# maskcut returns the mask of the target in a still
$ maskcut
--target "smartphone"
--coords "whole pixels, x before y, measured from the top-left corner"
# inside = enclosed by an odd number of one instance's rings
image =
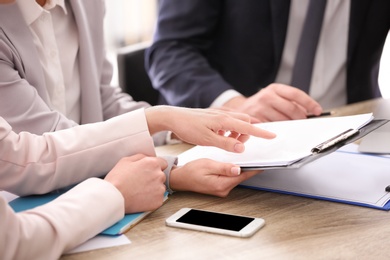
[[[166,220],[166,225],[169,226],[194,230],[241,237],[250,237],[259,229],[264,226],[265,222],[262,218],[258,218],[214,212],[188,208],[183,208],[168,218]]]

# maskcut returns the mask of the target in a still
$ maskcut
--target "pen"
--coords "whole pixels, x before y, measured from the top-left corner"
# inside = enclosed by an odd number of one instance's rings
[[[334,114],[334,111],[325,111],[327,112],[323,112],[319,115],[315,115],[311,114],[307,115],[307,118],[313,118],[325,116],[330,116]]]

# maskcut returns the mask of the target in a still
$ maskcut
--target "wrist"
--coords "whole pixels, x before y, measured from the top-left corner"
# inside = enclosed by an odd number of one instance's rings
[[[242,96],[237,96],[230,99],[222,105],[224,106],[222,107],[226,107],[232,109],[236,109],[240,108],[245,101],[246,99],[246,97]]]
[[[181,182],[180,177],[180,171],[182,167],[180,167],[176,166],[172,168],[170,175],[170,182],[169,184],[171,189],[176,191],[180,191],[185,190],[180,186],[183,186],[179,183]]]
[[[169,116],[170,112],[172,109],[168,106],[155,106],[145,109],[145,115],[149,131],[151,135],[155,134],[155,133],[163,131],[170,130],[169,120]]]

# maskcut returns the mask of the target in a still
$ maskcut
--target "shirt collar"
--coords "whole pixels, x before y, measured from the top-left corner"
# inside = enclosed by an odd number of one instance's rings
[[[42,12],[49,10],[53,8],[58,5],[58,6],[62,8],[65,14],[67,14],[67,10],[65,4],[65,0],[47,0],[47,2],[44,7],[42,7],[34,0],[16,0],[17,3],[27,24],[30,25],[39,17],[41,16]]]
[[[47,0],[47,2],[44,7],[47,10],[49,10],[53,8],[57,5],[62,8],[65,14],[67,14],[67,12],[65,4],[65,0]]]

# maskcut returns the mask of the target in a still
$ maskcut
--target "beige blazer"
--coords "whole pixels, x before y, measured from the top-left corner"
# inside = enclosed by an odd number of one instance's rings
[[[142,153],[151,156],[155,155],[152,139],[149,134],[143,108],[134,112],[119,116],[104,122],[80,126],[52,133],[47,133],[42,136],[38,136],[25,133],[16,134],[4,119],[0,117],[0,189],[21,195],[36,193],[43,193],[88,179],[51,203],[16,215],[0,195],[0,259],[57,259],[61,254],[92,237],[120,219],[124,213],[124,205],[123,198],[117,189],[109,183],[97,178],[93,178],[109,171],[121,157],[138,153]],[[76,140],[85,140],[81,148]],[[120,126],[131,123],[131,127],[125,128]]]
[[[38,134],[68,128],[77,124],[68,119],[62,114],[54,110],[51,105],[42,69],[39,64],[38,55],[32,39],[31,33],[16,3],[0,4],[0,114],[13,128],[15,132],[26,131]],[[112,67],[106,57],[103,29],[103,19],[105,12],[104,0],[65,0],[70,2],[75,18],[78,29],[80,46],[79,53],[79,60],[81,88],[81,124],[102,121],[117,115],[143,107],[149,107],[146,102],[135,102],[129,95],[122,93],[120,88],[110,85],[112,74]]]

